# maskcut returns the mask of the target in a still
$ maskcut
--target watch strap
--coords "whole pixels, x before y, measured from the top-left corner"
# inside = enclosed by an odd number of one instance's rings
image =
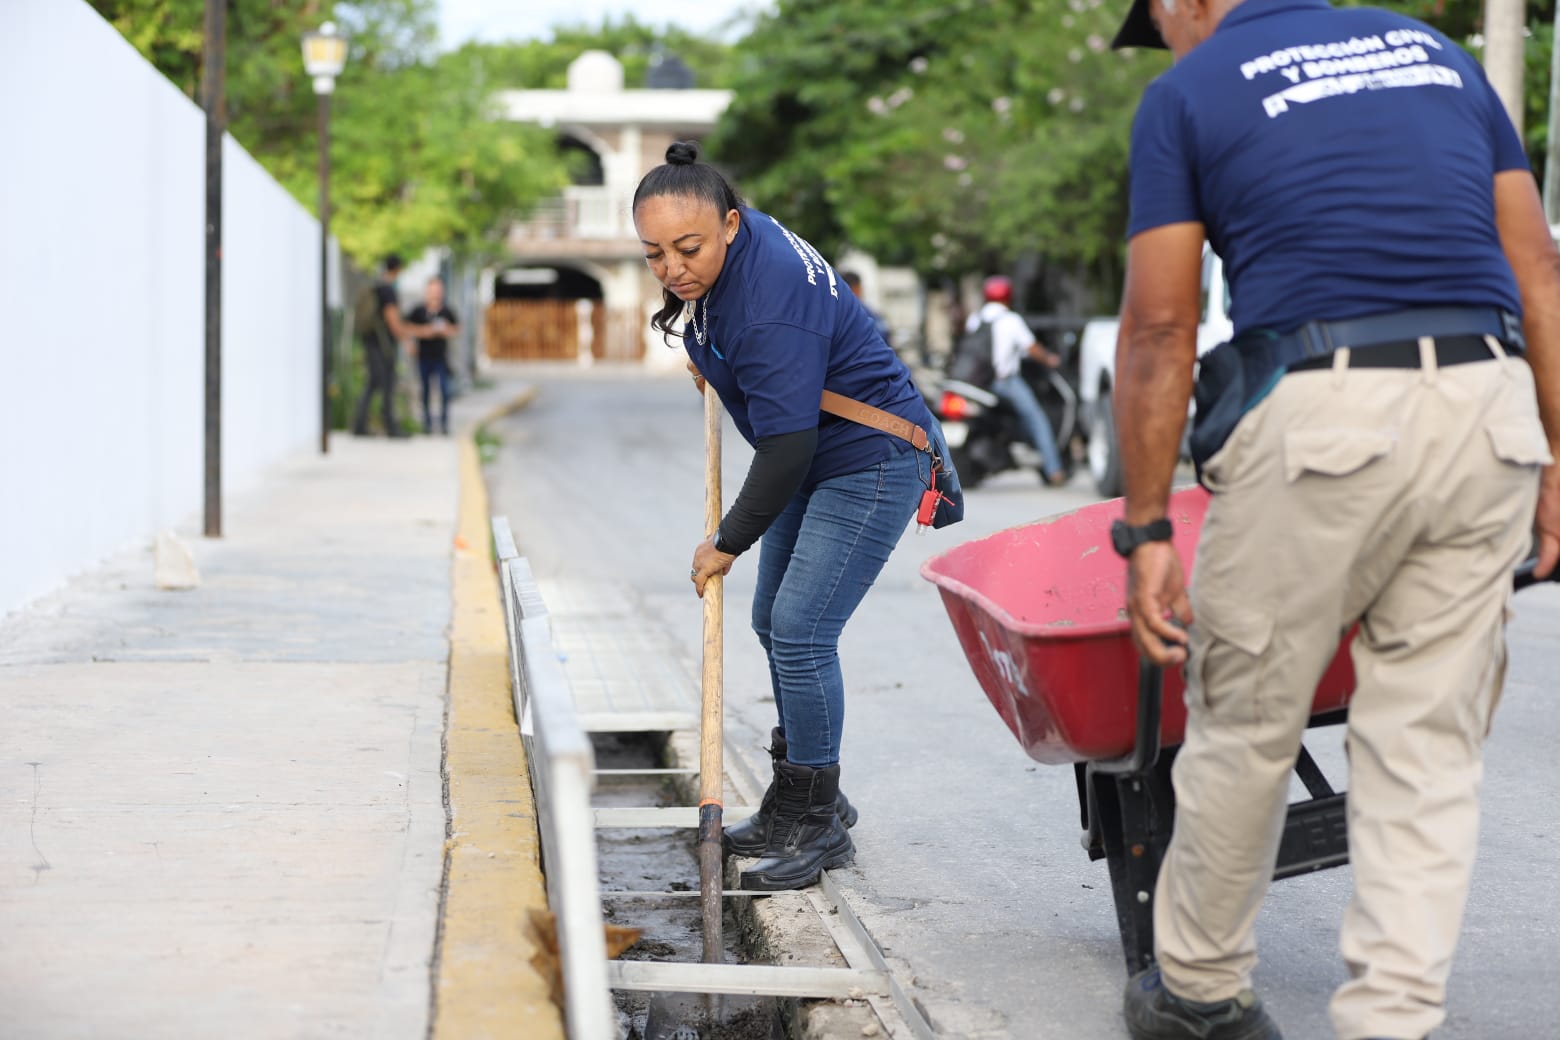
[[[1135,549],[1144,544],[1155,541],[1171,541],[1173,537],[1173,527],[1167,517],[1161,517],[1142,525],[1129,525],[1123,520],[1118,520],[1113,523],[1111,530],[1112,546],[1119,555],[1128,558]]]

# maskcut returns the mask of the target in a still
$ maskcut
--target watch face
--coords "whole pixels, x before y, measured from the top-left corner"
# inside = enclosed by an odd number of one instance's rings
[[[1122,520],[1118,520],[1113,523],[1110,532],[1112,545],[1117,554],[1125,557],[1129,556],[1136,543],[1133,537],[1131,528]]]

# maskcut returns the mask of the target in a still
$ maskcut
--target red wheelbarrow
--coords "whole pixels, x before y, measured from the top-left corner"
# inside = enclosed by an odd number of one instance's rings
[[[1160,864],[1171,835],[1175,803],[1170,771],[1186,726],[1182,676],[1138,662],[1125,610],[1126,563],[1110,548],[1109,527],[1124,511],[1118,498],[965,543],[924,563],[920,573],[938,588],[964,652],[987,697],[1027,753],[1042,764],[1074,764],[1085,848],[1091,859],[1107,860],[1123,949],[1130,972],[1152,963],[1152,900]],[[1345,793],[1334,789],[1303,745],[1294,768],[1310,797],[1289,806],[1274,877],[1285,878],[1347,863]],[[1342,724],[1355,683],[1346,637],[1317,687],[1310,727]],[[1186,573],[1191,576],[1194,548],[1211,497],[1193,486],[1173,493],[1169,513]],[[1515,575],[1517,589],[1533,582],[1531,560]]]

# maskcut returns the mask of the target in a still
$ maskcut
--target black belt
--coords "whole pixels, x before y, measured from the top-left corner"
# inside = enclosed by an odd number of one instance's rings
[[[1349,349],[1348,368],[1417,368],[1421,366],[1421,355],[1418,341],[1401,341]],[[1439,367],[1491,360],[1496,356],[1481,336],[1453,336],[1435,339],[1434,346],[1436,363]],[[1324,369],[1332,367],[1334,360],[1330,354],[1306,359],[1292,364],[1288,367],[1289,371]],[[1521,351],[1510,351],[1512,355],[1520,356]]]
[[[1431,307],[1409,309],[1331,322],[1309,322],[1280,338],[1291,341],[1292,355],[1310,359],[1329,354],[1341,347],[1358,348],[1415,341],[1424,336],[1437,338],[1493,336],[1506,345],[1511,353],[1521,353],[1525,346],[1520,318],[1496,307]]]

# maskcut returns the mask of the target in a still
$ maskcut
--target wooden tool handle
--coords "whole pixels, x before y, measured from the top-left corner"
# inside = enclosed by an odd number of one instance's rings
[[[723,579],[718,573],[706,580],[703,598],[703,642],[700,759],[700,821],[698,842],[703,926],[703,960],[707,963],[723,962],[721,845],[723,757]],[[717,395],[707,385],[704,391],[706,464],[705,469],[706,508],[704,530],[707,535],[715,531],[722,516],[721,465],[722,406]]]
[[[700,801],[721,801],[722,755],[723,617],[723,578],[717,573],[706,581],[703,600],[702,726],[701,730]],[[721,438],[722,408],[717,395],[707,389],[705,393],[705,534],[712,534],[717,527],[722,515],[721,460]]]

